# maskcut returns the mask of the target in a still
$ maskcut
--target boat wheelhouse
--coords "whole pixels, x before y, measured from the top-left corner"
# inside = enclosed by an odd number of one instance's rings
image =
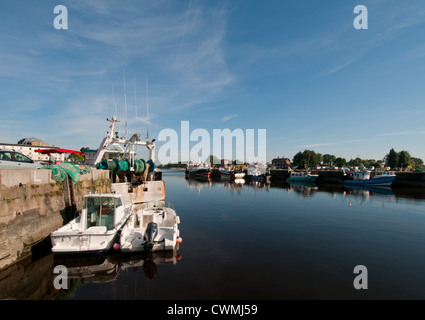
[[[52,252],[57,253],[101,252],[110,250],[118,237],[118,234],[131,214],[131,209],[125,207],[120,194],[106,193],[104,194],[90,194],[85,196],[85,206],[79,216],[60,228],[51,233]]]
[[[305,171],[300,172],[292,171],[288,180],[288,181],[303,182],[313,182],[317,179],[318,175],[314,175],[309,172],[303,172]]]

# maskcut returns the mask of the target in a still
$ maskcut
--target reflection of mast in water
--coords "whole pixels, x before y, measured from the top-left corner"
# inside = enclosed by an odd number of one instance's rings
[[[371,202],[375,199],[381,199],[382,207],[385,207],[385,203],[391,201],[396,198],[393,191],[390,187],[377,187],[347,186],[343,187],[349,190],[344,190],[343,195],[344,199],[346,194],[350,196],[349,201],[349,206],[352,206],[353,202],[353,198],[356,202],[360,202],[361,207],[364,203]]]
[[[197,180],[189,178],[187,179],[188,187],[191,191],[196,190],[198,191],[198,195],[200,195],[201,189],[205,188],[206,187],[210,188],[212,185],[212,180]]]
[[[315,192],[315,191],[319,189],[317,185],[313,182],[292,182],[292,180],[289,184],[288,194],[292,191],[301,194],[305,197],[308,196],[312,196]]]

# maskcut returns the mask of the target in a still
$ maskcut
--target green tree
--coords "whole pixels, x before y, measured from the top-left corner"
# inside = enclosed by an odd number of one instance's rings
[[[336,156],[334,155],[328,154],[324,154],[323,157],[323,163],[329,165],[335,164]]]
[[[398,153],[392,148],[386,158],[386,165],[392,168],[396,168],[398,163]]]
[[[356,159],[351,159],[347,164],[352,167],[356,166],[359,167],[363,165],[363,160],[361,158],[357,157]]]
[[[345,158],[344,158],[339,157],[335,159],[335,166],[340,167],[338,168],[345,167],[346,167],[347,163]]]
[[[302,168],[306,167],[320,164],[322,160],[323,156],[319,153],[315,153],[314,151],[305,149],[303,152],[299,152],[294,156],[293,161],[292,161],[294,165],[300,167],[298,168]]]
[[[422,159],[414,157],[412,157],[411,160],[412,166],[415,168],[423,168],[424,164],[424,161]]]
[[[410,165],[411,159],[410,153],[404,150],[398,153],[398,161],[397,163],[399,168],[405,168]]]

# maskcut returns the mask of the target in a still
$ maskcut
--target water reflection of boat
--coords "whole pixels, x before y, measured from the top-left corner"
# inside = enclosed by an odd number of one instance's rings
[[[85,255],[62,257],[54,259],[53,267],[58,266],[62,266],[66,267],[69,284],[67,289],[59,294],[58,298],[63,299],[73,295],[78,288],[86,283],[104,283],[116,281],[120,273],[129,269],[138,272],[141,267],[147,278],[151,279],[155,278],[158,274],[157,266],[163,264],[171,264],[176,265],[182,258],[181,254],[176,254],[176,250],[169,250],[160,252],[146,253],[121,254],[113,255]]]
[[[117,258],[113,256],[99,255],[81,255],[65,258],[54,259],[54,266],[65,266],[67,271],[67,276],[71,281],[80,280],[84,283],[86,282],[97,283],[103,283],[115,280],[117,278],[119,271],[119,264]]]
[[[312,188],[314,189],[318,189],[318,187],[315,182],[305,181],[290,181],[288,182],[291,187],[301,186],[306,187]]]
[[[125,270],[131,268],[134,272],[138,272],[138,268],[142,267],[145,274],[150,280],[157,276],[157,265],[164,264],[169,264],[176,265],[178,261],[182,260],[182,255],[176,253],[178,248],[175,250],[170,250],[166,251],[154,252],[150,254],[146,253],[141,253],[129,255],[122,255],[120,259],[121,270]]]
[[[376,186],[370,186],[352,185],[345,185],[344,187],[347,189],[357,190],[361,190],[368,191],[378,194],[387,195],[394,195],[394,193],[391,187],[387,187],[383,186],[384,187]]]
[[[301,194],[305,195],[304,196],[308,195],[312,195],[315,191],[319,189],[317,185],[313,182],[305,181],[299,180],[301,181],[289,181],[289,189]]]

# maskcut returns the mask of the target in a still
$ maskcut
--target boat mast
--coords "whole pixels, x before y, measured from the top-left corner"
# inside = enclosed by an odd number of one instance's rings
[[[146,85],[147,101],[147,135],[146,139],[149,140],[149,101],[148,84],[148,75],[146,72]]]
[[[117,117],[117,113],[116,104],[114,92],[114,85],[112,85],[113,101],[112,101],[113,103],[114,111],[114,115],[115,119]]]
[[[134,102],[135,111],[136,121],[136,133],[138,133],[138,127],[137,120],[138,122],[137,109],[137,105],[136,101],[137,97],[136,90],[136,80],[134,80],[134,95],[135,93]]]
[[[126,95],[126,86],[125,75],[124,68],[123,66],[123,71],[124,87],[124,96],[125,112],[125,138],[127,138],[127,112]]]

